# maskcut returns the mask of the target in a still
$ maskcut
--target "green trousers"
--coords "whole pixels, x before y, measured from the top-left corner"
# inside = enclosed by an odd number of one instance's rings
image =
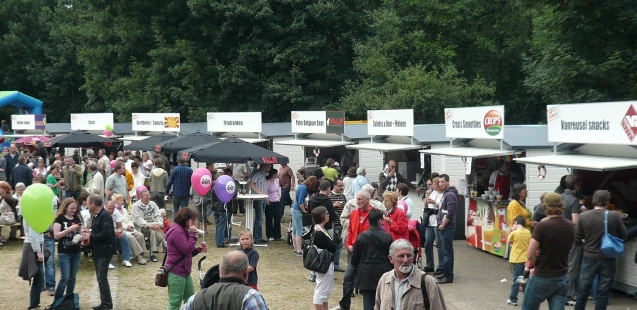
[[[181,306],[182,302],[186,302],[194,293],[194,286],[191,274],[190,276],[184,277],[168,272],[168,305],[167,310],[179,310]]]

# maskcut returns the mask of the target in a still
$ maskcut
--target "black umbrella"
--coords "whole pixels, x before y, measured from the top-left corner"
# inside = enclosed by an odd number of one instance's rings
[[[189,135],[183,136],[161,142],[154,145],[154,151],[158,152],[169,153],[176,153],[180,151],[198,146],[209,143],[222,141],[218,137],[203,133],[197,132]]]
[[[106,138],[96,135],[81,131],[76,131],[67,135],[61,136],[56,137],[46,142],[42,143],[44,147],[111,147],[117,147],[120,143],[119,141],[112,139]]]
[[[197,162],[228,163],[245,163],[251,160],[259,164],[263,163],[274,164],[288,164],[289,158],[259,146],[244,141],[236,138],[229,138],[224,141],[217,143],[212,143],[184,150],[178,153],[178,158],[182,158],[186,159],[191,158]]]
[[[125,150],[153,151],[156,144],[172,139],[177,137],[173,134],[162,133],[161,134],[144,139],[125,146],[122,148]]]

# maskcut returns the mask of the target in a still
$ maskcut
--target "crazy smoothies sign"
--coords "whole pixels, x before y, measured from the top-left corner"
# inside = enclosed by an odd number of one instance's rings
[[[507,248],[507,241],[510,229],[506,221],[507,217],[507,204],[498,204],[492,201],[486,201],[479,199],[470,199],[469,211],[467,215],[467,223],[466,240],[468,245],[478,248],[490,253],[500,256],[504,256]]]
[[[504,134],[503,130],[505,121],[504,118],[504,106],[488,106],[484,107],[454,108],[445,108],[445,116],[446,138],[466,138],[489,139],[503,139]]]

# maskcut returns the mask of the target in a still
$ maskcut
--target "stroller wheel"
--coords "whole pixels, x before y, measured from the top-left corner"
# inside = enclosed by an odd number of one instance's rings
[[[288,245],[292,245],[293,243],[292,237],[292,233],[290,232],[288,232],[287,237],[287,241]]]

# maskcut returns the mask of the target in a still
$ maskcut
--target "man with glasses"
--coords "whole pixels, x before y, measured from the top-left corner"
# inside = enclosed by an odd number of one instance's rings
[[[424,305],[425,301],[422,293],[423,289],[427,291],[429,306],[425,309],[446,309],[444,298],[434,278],[429,276],[414,266],[414,249],[410,242],[404,239],[398,239],[392,243],[389,249],[389,260],[393,264],[394,269],[385,273],[380,279],[378,283],[375,302],[375,309],[412,309],[414,305]],[[424,281],[425,288],[420,288]]]
[[[379,186],[378,197],[382,197],[385,191],[395,192],[399,183],[404,183],[410,188],[415,189],[419,192],[415,185],[410,182],[404,177],[397,172],[396,167],[396,163],[394,160],[390,160],[387,166],[386,171],[380,173],[379,178]]]
[[[458,194],[457,190],[454,186],[450,186],[448,174],[441,174],[439,177],[439,186],[443,193],[443,197],[438,215],[439,246],[439,250],[442,250],[444,259],[442,264],[443,273],[438,276],[438,283],[442,284],[447,283],[453,283],[454,277],[453,268],[454,270],[454,260],[453,239],[455,230],[456,222],[457,198]]]

